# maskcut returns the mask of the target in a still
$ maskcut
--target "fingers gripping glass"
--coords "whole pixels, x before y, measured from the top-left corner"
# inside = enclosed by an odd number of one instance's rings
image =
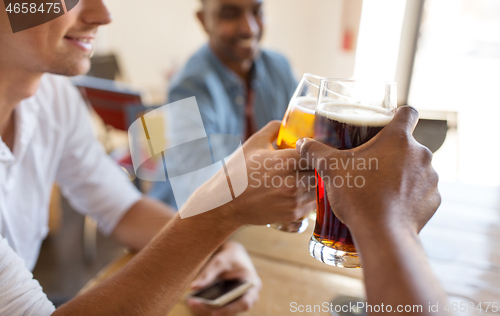
[[[277,140],[277,145],[279,149],[283,149],[294,148],[297,140],[305,137],[312,138],[313,134],[314,114],[318,96],[320,83],[322,78],[311,74],[304,74],[290,102],[282,122]],[[270,227],[286,232],[301,233],[308,227],[308,218],[306,216],[296,222],[288,223],[278,223],[267,225]]]
[[[342,150],[350,149],[361,145],[371,139],[391,121],[396,109],[396,84],[392,82],[381,82],[329,79],[323,79],[321,83],[316,111],[314,127],[314,139],[332,147]],[[333,191],[340,186],[354,187],[353,183],[348,184],[346,179],[331,178],[331,174],[320,174],[316,171],[317,186],[316,190],[317,216],[314,231],[309,244],[309,252],[315,259],[330,265],[348,268],[361,268],[361,262],[348,227],[338,220],[331,208],[326,189],[328,185]],[[327,162],[327,166],[331,165]]]

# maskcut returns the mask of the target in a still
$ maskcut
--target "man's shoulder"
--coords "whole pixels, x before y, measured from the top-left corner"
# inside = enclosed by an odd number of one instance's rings
[[[206,81],[207,79],[214,71],[213,66],[210,61],[210,57],[206,46],[204,46],[201,48],[191,56],[185,64],[177,73],[172,79],[171,83],[171,87],[175,87],[179,85],[188,81],[199,85]]]

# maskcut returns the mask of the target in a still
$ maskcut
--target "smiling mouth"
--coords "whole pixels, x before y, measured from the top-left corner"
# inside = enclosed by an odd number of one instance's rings
[[[94,38],[90,37],[75,37],[65,36],[64,38],[81,49],[85,51],[91,52],[92,51],[94,47],[93,42],[94,42]]]

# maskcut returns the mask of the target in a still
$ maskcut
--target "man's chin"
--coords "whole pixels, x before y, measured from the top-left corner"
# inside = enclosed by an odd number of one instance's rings
[[[83,75],[87,73],[90,69],[90,60],[87,60],[76,63],[74,63],[65,65],[61,65],[52,69],[48,72],[59,75],[68,76],[70,77],[73,76]]]
[[[253,59],[259,55],[260,50],[256,48],[243,48],[239,50],[238,54],[239,56],[242,60]]]
[[[233,56],[235,57],[232,59],[236,62],[240,63],[243,62],[254,61],[260,54],[260,50],[240,50],[237,52],[235,52]]]

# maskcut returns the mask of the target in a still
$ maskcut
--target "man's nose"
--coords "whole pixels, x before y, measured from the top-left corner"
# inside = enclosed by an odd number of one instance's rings
[[[108,24],[112,22],[112,18],[111,14],[105,4],[103,0],[83,0],[79,2],[83,5],[81,14],[82,20],[87,24],[100,25],[104,25]]]
[[[250,37],[252,37],[258,34],[260,30],[260,27],[255,18],[254,14],[251,12],[246,12],[240,24],[240,32],[244,35]]]

